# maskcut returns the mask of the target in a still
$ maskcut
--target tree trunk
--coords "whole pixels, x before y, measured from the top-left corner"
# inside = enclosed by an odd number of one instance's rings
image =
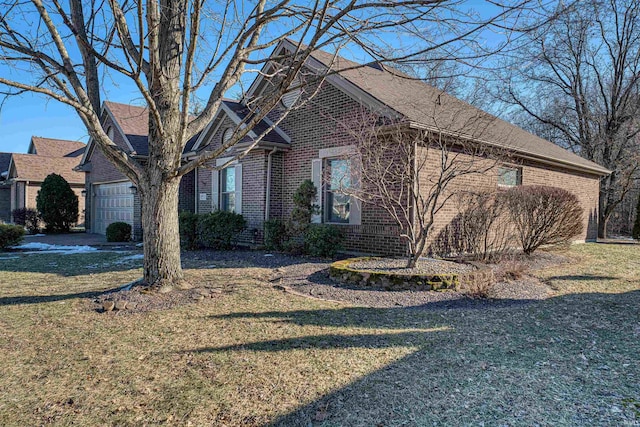
[[[600,187],[599,203],[598,212],[598,238],[605,239],[607,238],[607,224],[610,216],[610,212],[608,213],[608,202],[607,198],[606,187],[604,184],[604,180],[602,180]]]
[[[144,250],[144,280],[145,284],[161,292],[168,292],[175,288],[183,288],[187,286],[185,282],[181,266],[180,245],[178,222],[178,198],[180,178],[174,178],[170,180],[162,180],[160,173],[151,178],[141,180],[139,188],[142,206],[142,219]]]

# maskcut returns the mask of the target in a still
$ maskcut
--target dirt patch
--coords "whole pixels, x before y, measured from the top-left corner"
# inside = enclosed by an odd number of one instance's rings
[[[233,287],[221,288],[214,288],[202,287],[186,290],[177,290],[166,293],[160,293],[152,291],[145,287],[141,286],[136,286],[129,290],[119,290],[103,294],[99,296],[92,301],[92,309],[102,313],[110,312],[114,314],[130,314],[150,311],[171,309],[182,305],[198,303],[206,299],[213,298],[219,298],[222,294],[233,292]]]

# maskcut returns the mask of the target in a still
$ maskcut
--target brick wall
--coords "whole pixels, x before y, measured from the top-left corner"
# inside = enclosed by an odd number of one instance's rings
[[[292,140],[289,150],[275,153],[272,157],[272,174],[270,208],[270,218],[289,218],[293,209],[292,196],[303,180],[311,178],[311,161],[318,158],[321,149],[353,145],[354,141],[336,126],[336,120],[346,122],[352,119],[361,107],[356,101],[327,82],[314,98],[303,107],[293,111],[281,122],[280,126]],[[406,254],[406,244],[399,236],[399,229],[388,213],[381,208],[370,204],[362,204],[361,225],[338,225],[346,235],[346,250],[357,252],[402,255]],[[574,191],[580,199],[585,209],[585,234],[578,240],[595,238],[598,194],[598,178],[590,175],[570,172],[526,162],[523,166],[523,183],[555,185]],[[266,197],[266,169],[268,151],[259,148],[240,161],[243,165],[243,214],[248,221],[249,229],[257,228],[261,239]],[[451,186],[450,191],[489,188],[497,188],[497,172],[491,172],[482,176],[470,175],[456,180]],[[198,173],[197,193],[205,193],[208,200],[198,200],[198,213],[206,213],[212,210],[212,191],[211,170],[201,168]],[[453,202],[446,205],[437,217],[432,236],[448,224],[458,213]],[[229,121],[221,125],[211,140],[213,145],[219,144],[224,130],[233,123]],[[276,110],[269,114],[272,119],[280,115]],[[432,168],[438,155],[433,150]],[[252,236],[247,234],[244,241],[252,241]]]
[[[579,199],[584,210],[584,232],[580,235],[575,237],[575,241],[595,240],[597,236],[597,217],[599,186],[599,177],[584,173],[571,171],[527,161],[515,166],[522,168],[522,185],[545,185],[563,188],[575,194]],[[497,162],[490,160],[476,161],[475,169],[492,168],[487,173],[462,176],[452,180],[444,194],[445,198],[452,194],[459,194],[471,191],[494,191],[498,190]],[[418,151],[418,159],[425,159],[425,164],[419,173],[420,190],[430,188],[430,178],[433,179],[435,173],[440,167],[440,158],[438,150],[421,148]],[[451,197],[437,215],[428,242],[431,243],[441,230],[452,222],[460,212],[455,197]],[[470,161],[471,157],[460,155],[460,161]]]

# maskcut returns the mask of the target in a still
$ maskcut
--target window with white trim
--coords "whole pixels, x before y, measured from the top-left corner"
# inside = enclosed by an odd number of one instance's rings
[[[324,215],[325,213],[324,221],[328,223],[350,223],[351,201],[351,197],[347,194],[351,186],[351,172],[349,159],[326,159],[325,163],[327,178],[324,188],[324,196],[325,204]]]
[[[235,166],[230,166],[220,171],[220,178],[219,209],[224,211],[235,212],[236,210],[236,170]]]
[[[498,166],[498,186],[508,188],[517,186],[522,185],[522,169],[518,167],[506,166]]]

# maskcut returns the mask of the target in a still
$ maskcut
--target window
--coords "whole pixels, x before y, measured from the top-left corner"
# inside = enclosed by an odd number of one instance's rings
[[[236,175],[235,166],[230,166],[220,171],[220,202],[219,206],[221,210],[232,212],[235,211],[236,193],[235,189],[236,189],[235,177]]]
[[[334,223],[349,223],[351,204],[350,202],[351,196],[344,194],[351,186],[351,174],[349,161],[345,159],[326,159],[327,175],[327,183],[325,186],[325,222]]]
[[[521,168],[504,166],[500,166],[498,169],[498,186],[503,187],[514,187],[522,184],[522,172]]]

